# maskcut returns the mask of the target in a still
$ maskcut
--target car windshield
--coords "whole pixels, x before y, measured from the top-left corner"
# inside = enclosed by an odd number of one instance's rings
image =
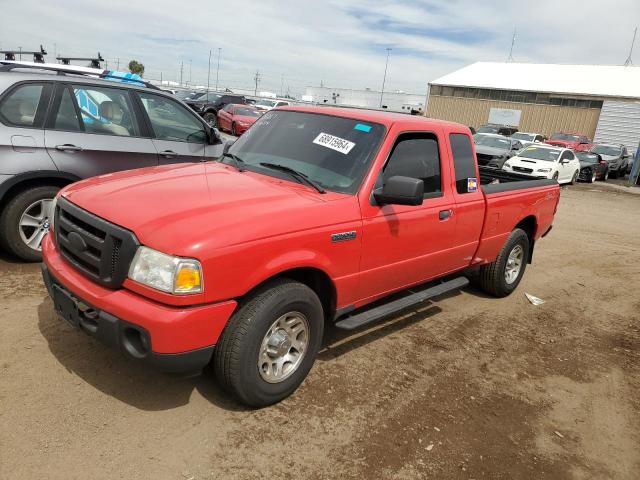
[[[544,148],[540,147],[528,147],[519,152],[517,156],[530,159],[541,160],[545,161],[554,162],[560,157],[561,150],[557,149]]]
[[[550,140],[557,140],[575,142],[579,142],[580,138],[580,136],[576,135],[560,133],[555,133],[551,136]]]
[[[578,157],[579,161],[587,163],[598,163],[599,159],[598,155],[593,153],[585,152],[575,152],[576,156]]]
[[[276,105],[276,101],[270,100],[258,100],[255,104],[257,105],[269,107],[273,107]]]
[[[492,126],[481,126],[475,131],[478,133],[498,133],[498,127]]]
[[[474,137],[476,145],[480,145],[490,147],[506,150],[509,150],[511,147],[511,143],[508,139],[504,138],[490,136],[484,135],[477,135]]]
[[[366,173],[385,132],[384,125],[347,118],[311,113],[273,110],[262,115],[247,132],[230,147],[229,152],[244,161],[243,168],[282,178],[292,178],[285,172],[280,172],[260,164],[271,163],[291,168],[306,175],[310,179],[328,190],[351,194],[355,193]]]
[[[620,155],[621,151],[621,148],[616,146],[598,145],[597,145],[593,147],[591,151],[598,154],[605,155],[616,156]]]
[[[205,92],[184,91],[180,91],[176,93],[176,97],[184,101],[185,100],[195,100],[203,96]]]
[[[253,117],[260,117],[261,114],[262,113],[253,109],[245,108],[237,108],[235,111],[235,115]]]
[[[518,140],[531,141],[535,140],[535,134],[530,134],[517,132],[511,135],[511,137]]]

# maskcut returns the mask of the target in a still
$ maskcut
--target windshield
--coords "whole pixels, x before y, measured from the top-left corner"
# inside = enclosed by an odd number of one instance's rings
[[[276,101],[270,100],[258,100],[255,104],[257,105],[269,107],[273,107],[276,105]]]
[[[203,96],[205,92],[184,91],[180,91],[175,94],[177,98],[178,98],[184,101],[185,100],[195,100]]]
[[[553,162],[557,161],[558,157],[560,156],[561,150],[557,149],[553,149],[537,147],[527,147],[518,153],[517,157],[522,157],[530,159],[540,160]]]
[[[597,154],[586,152],[575,152],[576,156],[578,157],[579,161],[587,163],[598,163],[599,161],[599,157]]]
[[[475,141],[476,145],[479,145],[496,148],[504,150],[509,150],[511,147],[511,143],[508,139],[504,138],[488,136],[484,135],[475,135]]]
[[[256,117],[260,117],[261,114],[262,113],[253,109],[245,108],[237,108],[235,111],[235,115],[241,116]]]
[[[550,140],[557,140],[573,142],[579,142],[581,138],[577,135],[568,134],[560,133],[555,133],[551,136]]]
[[[492,126],[481,126],[475,131],[478,133],[498,133],[498,127]]]
[[[294,169],[306,175],[312,180],[328,190],[352,194],[356,192],[371,162],[385,132],[384,125],[328,115],[278,110],[267,112],[256,121],[253,126],[230,147],[229,152],[244,160],[243,168],[273,176],[289,179],[289,174],[259,165],[263,163],[277,164]]]
[[[593,147],[591,151],[595,153],[603,155],[618,156],[621,154],[621,148],[616,146],[597,145]]]
[[[535,135],[534,134],[520,133],[519,132],[512,134],[512,138],[519,140],[529,141],[533,141],[535,139]]]

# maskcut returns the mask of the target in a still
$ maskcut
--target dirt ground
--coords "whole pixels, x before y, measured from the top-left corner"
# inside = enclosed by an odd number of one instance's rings
[[[264,478],[453,479],[640,479],[640,197],[597,184],[564,188],[553,232],[536,246],[535,258],[517,292],[507,299],[490,299],[473,288],[349,337],[332,329],[313,370],[297,393],[278,405],[258,411],[247,410],[225,397],[211,375],[183,380],[162,375],[123,358],[57,319],[39,276],[39,267],[0,259],[0,477],[7,479],[260,479]],[[525,297],[526,291],[547,301],[543,306],[532,306]]]

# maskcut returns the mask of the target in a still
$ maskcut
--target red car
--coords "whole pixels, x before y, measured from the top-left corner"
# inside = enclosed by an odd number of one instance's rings
[[[306,106],[280,108],[257,120],[250,134],[226,148],[219,161],[155,167],[90,178],[63,188],[55,200],[52,226],[43,242],[43,277],[56,311],[66,322],[131,358],[168,371],[192,374],[211,363],[221,386],[246,405],[263,406],[280,401],[295,391],[310,371],[321,346],[325,324],[351,331],[468,284],[467,277],[475,277],[480,288],[500,298],[514,292],[533,257],[534,245],[550,231],[561,194],[557,180],[535,179],[478,166],[469,127],[419,116],[343,108]]]
[[[578,151],[586,151],[591,149],[593,145],[591,140],[585,135],[578,133],[556,132],[549,139],[544,142],[548,144],[572,149]]]
[[[217,125],[219,129],[229,131],[233,136],[238,136],[244,133],[263,113],[253,106],[238,104],[229,104],[219,111],[217,115],[218,122]]]

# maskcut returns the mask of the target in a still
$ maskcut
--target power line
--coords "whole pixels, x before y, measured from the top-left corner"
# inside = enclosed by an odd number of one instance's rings
[[[383,99],[384,89],[386,81],[387,70],[389,59],[391,48],[386,48],[387,52],[387,54],[384,73],[381,92],[380,99],[380,108],[382,108],[383,103]]]

